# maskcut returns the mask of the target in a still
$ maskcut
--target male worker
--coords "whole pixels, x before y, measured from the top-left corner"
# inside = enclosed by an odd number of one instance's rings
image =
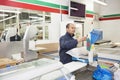
[[[64,64],[68,63],[72,61],[72,57],[66,53],[67,51],[76,47],[77,47],[77,45],[78,43],[86,40],[86,37],[84,37],[76,39],[73,38],[75,31],[75,25],[72,23],[68,23],[66,26],[66,34],[61,37],[60,38],[60,52],[59,50],[60,61]]]

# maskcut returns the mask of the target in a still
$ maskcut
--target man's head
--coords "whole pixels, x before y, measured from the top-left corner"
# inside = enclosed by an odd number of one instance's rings
[[[69,34],[73,35],[75,33],[75,29],[76,29],[74,24],[72,23],[68,23],[66,26],[66,30]]]

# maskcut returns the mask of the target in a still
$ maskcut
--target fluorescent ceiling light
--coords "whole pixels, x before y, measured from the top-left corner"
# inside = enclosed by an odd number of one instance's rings
[[[5,17],[3,16],[8,16],[8,14],[0,14],[0,16]]]
[[[4,12],[13,13],[22,13],[20,11],[16,11],[6,10],[0,10],[0,12]]]
[[[42,20],[44,19],[41,17],[33,16],[29,16],[29,18],[37,19]]]
[[[29,16],[29,18],[35,18],[33,19],[40,18],[42,17],[33,16]]]
[[[108,5],[104,2],[99,0],[93,0],[93,1],[102,5]]]
[[[72,7],[70,7],[70,9],[78,11],[77,10],[79,9]]]
[[[0,22],[10,19],[16,17],[16,15],[6,18],[5,18],[1,20],[0,21]]]

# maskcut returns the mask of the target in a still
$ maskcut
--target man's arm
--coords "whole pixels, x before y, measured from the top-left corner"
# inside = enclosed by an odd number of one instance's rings
[[[60,47],[63,49],[71,49],[76,47],[78,43],[79,42],[75,39],[67,41],[63,38],[60,38]]]

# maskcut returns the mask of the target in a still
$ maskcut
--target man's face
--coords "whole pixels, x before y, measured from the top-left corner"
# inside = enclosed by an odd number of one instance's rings
[[[71,34],[72,36],[75,32],[75,28],[76,29],[74,24],[70,24],[68,28],[67,27],[67,32]]]

